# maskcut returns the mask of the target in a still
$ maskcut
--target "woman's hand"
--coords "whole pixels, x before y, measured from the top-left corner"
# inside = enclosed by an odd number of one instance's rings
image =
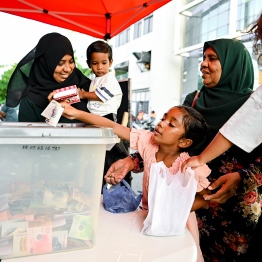
[[[204,165],[205,163],[201,161],[201,160],[200,156],[195,156],[191,157],[183,162],[181,166],[181,172],[184,173],[185,173],[187,167],[191,167],[193,170],[200,166]]]
[[[48,96],[48,100],[50,103],[53,99],[53,97],[56,92],[52,91],[54,92],[51,92]]]
[[[0,111],[0,120],[3,120],[6,116],[6,114],[4,112]]]
[[[219,188],[220,186],[220,188],[216,193],[203,196],[205,200],[207,200],[218,203],[224,203],[235,194],[241,182],[241,177],[239,173],[237,172],[233,172],[235,173],[224,174],[226,175],[221,176],[207,188],[210,190],[213,190]]]
[[[126,174],[134,168],[134,163],[132,159],[128,156],[128,157],[119,160],[113,163],[108,170],[105,176],[104,175],[105,180],[108,184],[112,184],[114,185],[120,182],[126,175]]]

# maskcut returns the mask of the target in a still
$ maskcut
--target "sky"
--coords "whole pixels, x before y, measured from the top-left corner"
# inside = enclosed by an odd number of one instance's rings
[[[49,25],[43,23],[28,19],[12,15],[6,13],[0,12],[0,21],[1,27],[0,32],[1,36],[0,45],[0,65],[11,65],[18,62],[30,51],[35,47],[41,37],[47,33],[53,32],[57,32],[62,34],[68,37],[73,45],[73,49],[76,50],[75,56],[77,56],[79,62],[83,67],[85,64],[85,52],[88,45],[97,39],[80,33],[65,29]]]

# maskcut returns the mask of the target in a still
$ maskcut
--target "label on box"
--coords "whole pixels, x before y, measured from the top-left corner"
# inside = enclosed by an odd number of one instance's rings
[[[69,100],[70,105],[71,104],[75,103],[80,102],[80,98],[78,94],[78,90],[75,84],[71,86],[65,87],[60,89],[54,90],[55,94],[53,95],[53,99],[57,101]]]

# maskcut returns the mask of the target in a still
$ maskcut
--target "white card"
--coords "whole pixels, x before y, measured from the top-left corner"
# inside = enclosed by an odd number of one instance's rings
[[[59,121],[60,117],[61,118],[64,108],[59,103],[54,100],[53,99],[41,114],[43,116],[46,118],[46,122],[51,125],[54,126],[56,126]]]

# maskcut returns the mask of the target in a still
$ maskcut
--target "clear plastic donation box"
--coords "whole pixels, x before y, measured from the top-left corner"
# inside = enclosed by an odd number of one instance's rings
[[[111,128],[102,128],[91,126],[85,126],[81,124],[60,124],[56,127],[39,123],[1,123],[0,128],[0,227],[0,259],[48,253],[91,248],[95,245],[97,224],[100,202],[105,154],[106,150],[110,150],[119,140]]]

